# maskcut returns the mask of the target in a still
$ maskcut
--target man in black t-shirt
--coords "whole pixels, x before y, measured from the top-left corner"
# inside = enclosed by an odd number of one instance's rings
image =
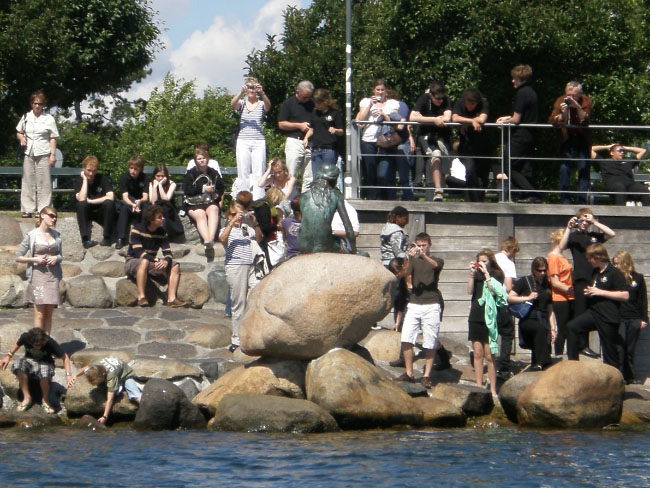
[[[302,172],[302,192],[306,191],[313,180],[313,174],[311,166],[311,148],[303,146],[303,138],[310,128],[310,124],[314,108],[314,104],[311,97],[314,90],[313,84],[306,80],[301,82],[297,85],[295,95],[283,102],[278,117],[278,127],[287,137],[285,144],[285,154],[286,164],[290,174],[297,178]]]
[[[587,297],[587,310],[570,321],[567,326],[569,331],[567,353],[569,360],[578,360],[580,347],[579,338],[591,330],[597,330],[599,335],[603,352],[603,362],[621,370],[621,354],[623,342],[619,333],[620,317],[619,307],[621,302],[627,301],[629,297],[628,285],[620,271],[610,264],[607,251],[602,244],[593,244],[586,249],[586,259],[593,268],[592,276],[589,286],[583,291]]]
[[[98,172],[99,161],[95,156],[87,156],[82,163],[82,171],[79,178],[75,181],[74,186],[76,205],[76,214],[83,247],[88,248],[97,244],[90,240],[92,220],[103,226],[103,233],[102,246],[110,246],[110,241],[113,224],[115,218],[113,186],[110,177]]]
[[[643,206],[650,206],[650,194],[647,188],[643,183],[635,181],[633,170],[637,165],[639,160],[643,159],[647,152],[645,148],[624,146],[619,144],[614,144],[607,146],[601,145],[591,147],[591,157],[598,160],[601,176],[607,192],[618,192],[614,196],[616,205],[626,205],[627,200],[633,204],[640,201]],[[598,153],[609,151],[610,160],[603,159]],[[630,153],[634,154],[635,160],[624,160],[626,153]],[[626,196],[625,192],[631,193]],[[632,193],[642,193],[635,195]]]
[[[121,198],[118,203],[117,208],[118,217],[117,224],[117,229],[118,239],[116,245],[117,250],[128,244],[128,237],[130,233],[130,223],[133,219],[138,222],[142,220],[142,213],[144,205],[148,200],[148,194],[146,182],[146,178],[143,172],[145,164],[144,159],[138,156],[134,156],[127,162],[127,173],[123,174],[119,182],[119,194]]]
[[[461,127],[458,153],[466,170],[466,186],[470,188],[487,188],[489,181],[489,174],[491,163],[489,159],[475,158],[475,156],[489,156],[491,151],[489,139],[483,129],[483,125],[487,122],[489,111],[488,102],[482,96],[479,90],[475,88],[469,88],[463,91],[462,98],[455,103],[451,121],[466,124]],[[468,191],[467,196],[470,201],[482,201],[484,196],[483,192],[476,192]]]
[[[451,130],[445,125],[452,120],[452,105],[446,94],[446,89],[443,83],[434,80],[430,86],[429,91],[418,98],[409,117],[410,121],[425,124],[419,127],[419,134],[417,139],[419,151],[430,161],[433,183],[435,187],[433,201],[443,201],[443,187],[442,158],[449,156],[451,149]]]
[[[532,176],[532,163],[529,159],[534,148],[535,138],[530,128],[518,126],[521,124],[533,124],[538,122],[538,101],[536,93],[530,85],[532,74],[532,68],[527,65],[519,65],[511,70],[512,83],[516,90],[513,114],[497,118],[496,124],[515,124],[511,129],[510,146],[510,170],[508,174],[508,157],[505,153],[504,170],[511,180],[512,188],[519,190],[525,190],[518,193],[520,203],[541,203],[541,199],[533,193],[527,193],[526,190],[535,190],[529,181]],[[500,179],[504,179],[502,174]]]

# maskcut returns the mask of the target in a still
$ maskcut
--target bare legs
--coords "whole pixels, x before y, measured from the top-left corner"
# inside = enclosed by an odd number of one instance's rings
[[[180,265],[177,263],[172,267],[169,278],[168,287],[168,297],[167,299],[168,303],[173,303],[176,299],[176,295],[179,283],[180,277]]]
[[[148,271],[149,261],[145,259],[142,259],[138,267],[136,275],[136,282],[138,297],[138,299],[145,298],[146,283],[148,275]],[[167,301],[172,304],[177,299],[176,295],[180,279],[180,265],[177,263],[172,266],[169,276],[168,287],[168,294]]]
[[[196,224],[197,230],[204,243],[213,242],[219,225],[219,207],[216,205],[210,205],[207,209],[203,210],[204,209],[189,210],[189,215]]]
[[[487,361],[488,377],[490,385],[490,390],[493,396],[497,396],[496,387],[496,369],[490,349],[489,344],[485,344],[477,341],[473,341],[472,344],[474,355],[474,368],[477,387],[483,387],[483,359],[485,358]]]
[[[27,373],[21,371],[17,371],[16,374],[19,384],[19,386],[23,394],[23,404],[29,404],[33,403],[29,390],[29,386],[28,377]],[[50,378],[46,379],[41,379],[40,384],[42,395],[42,405],[52,408],[49,404],[50,382]]]
[[[38,305],[34,304],[34,327],[40,328],[44,330],[49,337],[51,331],[52,325],[52,318],[55,305]]]
[[[413,378],[413,364],[414,360],[413,345],[409,343],[401,342],[401,347],[405,365],[406,373],[409,377]],[[431,372],[433,365],[436,351],[433,349],[425,349],[425,367],[424,371],[423,376],[430,377]]]

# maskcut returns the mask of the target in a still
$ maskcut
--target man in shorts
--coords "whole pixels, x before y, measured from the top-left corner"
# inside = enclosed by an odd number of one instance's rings
[[[145,292],[147,277],[151,276],[163,280],[168,283],[168,293],[166,306],[171,307],[184,307],[186,303],[178,299],[176,295],[180,279],[180,265],[174,262],[168,238],[164,230],[164,216],[162,207],[154,204],[145,210],[142,223],[134,226],[131,231],[125,266],[125,274],[136,281],[138,298],[137,305],[144,308],[149,305]],[[157,258],[158,250],[162,251],[163,258]]]
[[[420,332],[423,336],[423,342],[422,346],[425,351],[425,369],[420,383],[426,388],[431,388],[430,374],[433,367],[436,351],[439,347],[439,333],[443,300],[442,295],[438,288],[439,277],[444,265],[444,261],[429,254],[431,246],[431,237],[425,233],[419,233],[415,239],[415,245],[408,250],[409,258],[407,274],[411,274],[413,287],[402,327],[401,344],[406,372],[395,380],[414,383],[413,368],[414,355],[413,348]]]

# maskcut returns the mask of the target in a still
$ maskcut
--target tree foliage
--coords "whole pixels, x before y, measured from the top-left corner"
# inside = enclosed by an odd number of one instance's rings
[[[649,26],[650,13],[644,0],[586,0],[582,2],[549,0],[353,0],[353,84],[354,104],[369,93],[373,78],[384,77],[411,105],[433,78],[446,82],[452,98],[458,97],[465,87],[477,86],[490,101],[493,117],[510,113],[513,94],[509,72],[514,65],[524,63],[532,65],[540,103],[540,118],[544,121],[551,111],[553,102],[561,94],[567,81],[575,79],[582,81],[586,92],[594,101],[593,122],[604,124],[650,124],[650,116],[646,110],[650,103],[650,40],[645,36]],[[250,54],[247,60],[251,73],[260,78],[267,92],[279,101],[291,93],[296,81],[309,78],[316,86],[329,88],[340,102],[344,97],[345,34],[345,0],[314,0],[308,9],[289,8],[285,13],[284,31],[280,40],[270,37],[266,47]]]
[[[0,4],[0,124],[3,136],[13,131],[18,115],[28,109],[29,94],[37,89],[44,89],[51,104],[63,108],[74,106],[91,96],[115,93],[126,89],[134,82],[143,78],[158,46],[159,29],[155,23],[148,0],[6,0]],[[81,118],[77,109],[77,120]]]

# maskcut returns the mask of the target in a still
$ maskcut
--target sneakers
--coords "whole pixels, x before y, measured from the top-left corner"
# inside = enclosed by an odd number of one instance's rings
[[[442,189],[436,189],[434,194],[433,201],[436,202],[443,201],[443,193]]]
[[[427,389],[430,389],[432,385],[431,382],[430,377],[426,376],[422,376],[420,382],[423,387]]]
[[[409,376],[405,371],[402,375],[396,378],[395,379],[396,382],[404,382],[415,383],[415,379],[411,376]]]

